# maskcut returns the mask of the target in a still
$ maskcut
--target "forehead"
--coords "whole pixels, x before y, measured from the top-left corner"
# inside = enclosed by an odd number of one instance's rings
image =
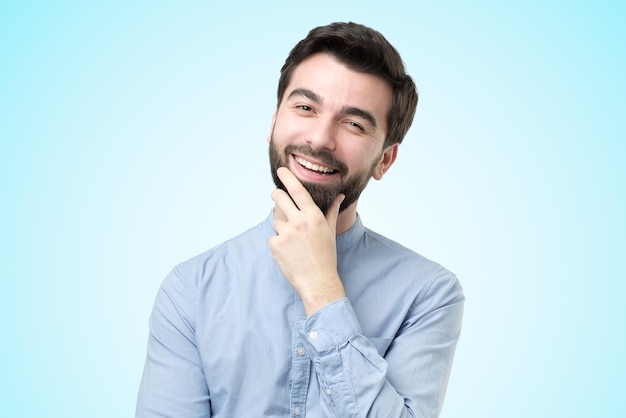
[[[295,68],[283,95],[283,100],[288,97],[294,89],[309,89],[322,99],[322,104],[329,109],[351,107],[358,107],[373,113],[380,123],[384,123],[391,107],[392,95],[392,89],[388,82],[378,75],[360,72],[351,69],[331,55],[326,53],[319,53],[307,58]]]

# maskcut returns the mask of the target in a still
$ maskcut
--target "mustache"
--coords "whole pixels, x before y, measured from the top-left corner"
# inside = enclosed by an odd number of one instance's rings
[[[342,162],[335,157],[329,152],[324,150],[316,150],[307,145],[295,145],[291,144],[293,145],[288,145],[285,149],[285,155],[288,155],[296,153],[316,159],[324,164],[337,170],[344,174],[348,171],[347,165]]]

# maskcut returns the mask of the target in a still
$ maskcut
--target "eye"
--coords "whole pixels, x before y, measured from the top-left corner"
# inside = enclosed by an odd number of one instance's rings
[[[354,121],[347,121],[347,124],[351,127],[360,131],[360,132],[364,132],[365,130],[363,126],[358,123]]]
[[[302,104],[303,105],[298,105],[296,106],[297,108],[306,112],[309,112],[313,110],[314,109],[310,106]]]

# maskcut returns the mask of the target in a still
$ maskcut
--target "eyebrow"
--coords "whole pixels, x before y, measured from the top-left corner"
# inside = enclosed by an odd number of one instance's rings
[[[291,99],[295,96],[303,96],[311,100],[316,104],[321,104],[323,100],[322,101],[321,97],[314,92],[308,89],[302,88],[297,88],[290,92],[290,93],[287,99]]]
[[[355,107],[344,107],[342,110],[345,114],[359,117],[365,120],[375,128],[377,127],[377,122],[373,115],[369,112],[359,108]]]
[[[342,109],[342,113],[347,115],[356,116],[361,118],[365,120],[374,128],[378,127],[375,117],[369,112],[360,108],[352,106],[347,106]],[[289,96],[286,98],[289,100],[296,96],[302,96],[307,98],[315,103],[319,105],[323,102],[322,98],[314,92],[308,89],[304,88],[297,88],[290,92]]]

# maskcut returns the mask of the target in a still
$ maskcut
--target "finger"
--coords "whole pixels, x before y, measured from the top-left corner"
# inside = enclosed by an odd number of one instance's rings
[[[336,226],[340,208],[341,204],[345,198],[345,194],[339,194],[334,200],[332,204],[325,215],[327,223],[331,228],[334,234],[336,234]]]
[[[317,207],[308,191],[304,187],[294,174],[288,169],[284,167],[281,167],[276,171],[279,178],[285,186],[289,194],[297,206],[302,211],[306,211]]]
[[[275,189],[271,196],[276,205],[287,217],[287,219],[293,218],[295,216],[300,212],[298,208],[290,196],[290,195],[281,189]]]
[[[279,235],[285,231],[288,226],[289,225],[285,222],[280,220],[275,220],[273,224],[273,228],[276,234]]]

